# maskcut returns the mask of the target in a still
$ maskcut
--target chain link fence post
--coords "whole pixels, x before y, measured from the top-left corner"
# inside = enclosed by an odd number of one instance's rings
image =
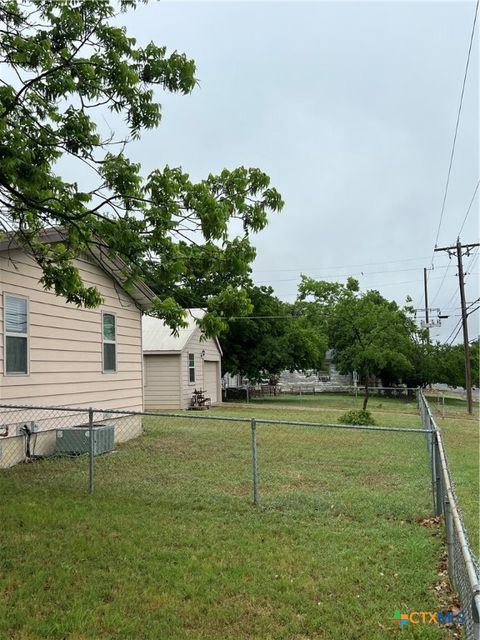
[[[436,515],[439,516],[443,515],[444,511],[443,482],[442,475],[441,464],[437,434],[433,434],[434,438],[434,447],[435,467],[436,475],[435,479],[436,497]]]
[[[256,419],[252,417],[251,422],[251,430],[252,452],[252,471],[253,493],[253,504],[257,507],[259,503],[258,484],[258,476],[257,453],[256,428]]]
[[[480,638],[480,584],[473,585],[472,604],[473,635],[474,638]]]
[[[435,443],[435,435],[431,429],[431,424],[429,424],[428,443],[429,451],[429,455],[431,470],[432,499],[433,505],[433,510],[435,514],[437,514],[436,491],[436,485],[437,477],[436,466]]]
[[[454,553],[454,541],[453,520],[450,502],[448,494],[445,497],[445,524],[446,534],[447,556],[447,565],[449,578],[453,589],[456,589],[455,580]]]
[[[94,488],[94,443],[93,414],[93,409],[90,407],[88,411],[89,419],[89,482],[89,494],[93,494]]]

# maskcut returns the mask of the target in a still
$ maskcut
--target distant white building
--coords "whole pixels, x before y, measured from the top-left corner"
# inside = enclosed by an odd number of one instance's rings
[[[311,371],[295,371],[291,372],[286,370],[281,373],[278,386],[283,389],[305,387],[311,388],[315,387],[318,391],[331,389],[335,390],[345,386],[351,386],[353,382],[352,375],[342,375],[338,372],[333,363],[333,349],[326,352],[324,367],[321,371],[309,370]],[[223,377],[223,384],[224,388],[237,387],[245,386],[249,381],[239,374],[233,375],[227,373]]]
[[[282,372],[279,382],[279,386],[286,390],[289,387],[315,387],[318,391],[327,390],[335,390],[347,386],[351,386],[353,382],[352,375],[343,375],[338,372],[333,362],[333,350],[328,350],[325,356],[324,365],[323,369],[319,371],[310,370],[305,372],[297,371],[292,372],[288,371]]]

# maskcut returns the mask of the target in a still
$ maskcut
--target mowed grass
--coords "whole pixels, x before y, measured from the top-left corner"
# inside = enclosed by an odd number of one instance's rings
[[[54,459],[1,471],[2,527],[0,637],[14,640],[63,639],[270,639],[301,640],[327,638],[376,640],[399,633],[404,638],[446,638],[449,632],[431,625],[411,625],[401,631],[391,621],[395,610],[435,611],[440,607],[434,591],[442,545],[441,530],[420,525],[416,519],[431,516],[430,478],[423,434],[377,433],[259,424],[257,430],[260,507],[251,504],[251,433],[249,424],[173,418],[146,418],[144,436],[118,447],[117,452],[96,459],[94,496],[86,495],[87,459]],[[309,411],[255,406],[256,417],[329,421],[338,413],[319,410]],[[419,426],[416,417],[381,409],[381,424]],[[211,414],[251,416],[253,406],[216,408]]]
[[[479,471],[480,445],[479,412],[478,403],[474,403],[473,414],[468,416],[465,401],[457,398],[445,398],[445,405],[437,403],[437,398],[428,398],[433,416],[442,433],[453,480],[472,549],[478,558],[480,558],[480,475]]]
[[[345,393],[330,393],[324,392],[313,394],[314,393],[295,394],[283,393],[277,396],[269,395],[256,397],[252,397],[249,404],[253,406],[265,406],[270,407],[277,406],[290,406],[296,409],[314,409],[322,412],[329,409],[333,412],[341,411],[343,412],[353,409],[361,409],[363,402],[363,394],[359,391],[357,396],[353,392]],[[374,409],[382,411],[397,413],[403,412],[416,414],[416,402],[415,398],[394,398],[371,395],[368,406],[369,410]]]

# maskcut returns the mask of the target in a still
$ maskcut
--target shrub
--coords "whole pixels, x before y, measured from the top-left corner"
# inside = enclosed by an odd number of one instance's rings
[[[367,410],[352,410],[339,417],[338,422],[343,424],[360,425],[374,425],[375,421],[371,413]]]

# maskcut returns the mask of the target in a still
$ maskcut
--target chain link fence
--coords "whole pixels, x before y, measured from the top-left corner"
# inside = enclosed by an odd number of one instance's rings
[[[480,640],[480,572],[478,562],[470,546],[458,500],[455,491],[440,430],[436,424],[422,390],[418,391],[418,404],[428,448],[431,471],[433,505],[436,515],[444,517],[448,564],[448,572],[451,585],[458,593],[464,615],[465,627],[465,633],[467,640]]]
[[[466,639],[478,640],[480,601],[478,565],[469,546],[462,517],[455,494],[440,433],[423,394],[419,391],[418,404],[422,422],[422,428],[366,427],[325,423],[219,415],[209,412],[134,412],[106,409],[0,405],[0,469],[15,468],[12,476],[15,482],[32,484],[40,490],[47,479],[62,493],[88,489],[120,494],[124,491],[146,493],[155,485],[164,488],[172,503],[196,503],[200,494],[217,503],[233,496],[243,501],[251,501],[264,510],[284,511],[291,515],[323,511],[338,519],[372,519],[382,514],[400,521],[413,516],[411,496],[404,490],[406,474],[428,501],[427,484],[431,484],[431,493],[434,512],[445,517],[449,578],[459,595],[465,618]],[[423,433],[427,441],[431,476],[429,482],[419,470],[425,463],[424,449],[415,443]]]
[[[222,395],[223,401],[239,401],[254,402],[265,398],[269,400],[273,398],[283,400],[293,397],[297,400],[312,401],[317,396],[335,395],[348,397],[355,403],[362,403],[365,390],[364,385],[327,385],[319,383],[309,383],[283,384],[276,385],[266,384],[234,386],[227,386],[222,389]],[[407,403],[415,401],[416,393],[416,388],[403,386],[393,387],[371,386],[369,390],[369,397],[378,400],[387,399],[403,400]]]
[[[351,453],[344,458],[341,452],[342,444],[360,446],[364,439],[360,434],[371,434],[365,445],[365,465],[373,450],[378,473],[389,472],[400,449],[392,442],[392,438],[424,434],[424,429],[397,427],[361,426],[288,420],[250,418],[238,416],[222,416],[193,412],[136,412],[111,409],[0,405],[0,469],[11,467],[23,462],[33,469],[43,472],[44,466],[34,463],[45,462],[52,471],[63,469],[63,481],[66,485],[70,475],[72,488],[80,481],[92,492],[95,486],[111,485],[115,478],[110,476],[111,466],[106,455],[99,466],[95,459],[103,454],[123,454],[122,463],[143,471],[153,467],[163,480],[168,482],[168,475],[181,473],[197,480],[197,487],[216,474],[211,472],[218,466],[219,475],[230,478],[225,487],[235,493],[250,494],[254,504],[259,504],[262,490],[266,496],[294,491],[289,479],[306,473],[308,450],[315,452],[312,464],[319,479],[331,469],[344,468]],[[355,440],[347,443],[344,436],[333,437],[338,430],[355,433]],[[359,477],[363,474],[359,448],[355,462]],[[65,470],[65,459],[69,460],[67,477]],[[391,436],[387,443],[384,437],[387,432]]]

